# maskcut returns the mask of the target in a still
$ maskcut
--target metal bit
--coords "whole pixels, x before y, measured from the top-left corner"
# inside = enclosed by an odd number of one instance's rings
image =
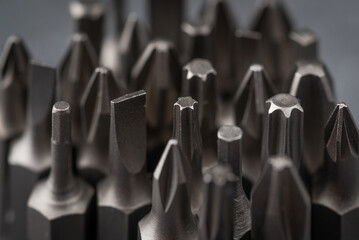
[[[189,162],[182,152],[177,140],[170,140],[166,147],[159,163],[153,175],[152,206],[151,212],[139,222],[139,239],[144,240],[192,240],[197,239],[197,225],[196,220],[191,210],[191,195],[190,191],[191,175],[191,167]]]
[[[251,209],[252,215],[252,239],[270,240],[274,239],[279,240],[286,240],[290,239],[303,240],[310,240],[311,215],[310,206],[310,198],[299,176],[295,166],[292,160],[284,156],[276,156],[268,160],[260,180],[253,189]]]
[[[262,139],[264,120],[267,113],[265,103],[267,99],[274,95],[276,91],[263,66],[258,64],[252,64],[250,67],[234,97],[234,104],[236,125],[240,126],[243,131],[243,161],[242,165],[243,173],[243,187],[248,197],[250,196],[251,188],[260,176],[261,168],[261,151]]]
[[[104,18],[105,11],[104,7],[102,3],[96,0],[77,0],[79,1],[74,1],[70,3],[70,13],[73,20],[73,25],[74,33],[83,33],[87,34],[91,41],[94,47],[97,54],[99,55],[101,48],[103,32]]]
[[[237,24],[233,16],[226,0],[207,0],[204,9],[204,22],[210,25],[212,29],[211,34],[212,51],[210,59],[218,71],[218,78],[219,80],[217,86],[221,95],[233,94],[234,92],[235,80],[233,74],[233,68],[232,61],[234,57],[233,51],[234,45],[234,33],[237,28]]]
[[[164,39],[174,43],[175,46],[179,46],[180,33],[180,29],[183,18],[184,4],[184,0],[167,1],[169,0],[150,0],[150,11],[151,27],[154,39]]]
[[[110,70],[103,67],[98,67],[95,71],[91,78],[89,83],[85,90],[81,100],[80,108],[81,110],[81,121],[83,128],[83,135],[86,137],[84,143],[80,150],[79,158],[77,162],[77,168],[81,176],[89,182],[94,187],[98,181],[107,175],[109,162],[109,154],[108,150],[109,140],[110,118],[110,101],[124,94],[126,89],[123,86],[119,87],[115,81]]]
[[[21,137],[11,143],[9,155],[10,191],[10,200],[13,217],[13,223],[11,227],[11,239],[16,240],[21,240],[26,239],[26,203],[33,187],[38,179],[43,177],[48,174],[51,162],[50,141],[51,108],[53,104],[55,96],[56,72],[54,68],[36,63],[32,63],[30,68],[29,91],[27,103],[27,121],[25,130]]]
[[[151,184],[146,175],[146,127],[145,116],[146,94],[144,91],[138,91],[121,97],[111,101],[110,153],[110,171],[108,177],[99,183],[97,188],[98,210],[98,239],[113,239],[128,240],[137,239],[137,226],[140,219],[151,210]]]
[[[303,156],[303,119],[304,111],[298,99],[288,94],[278,94],[266,101],[266,113],[265,125],[262,142],[262,165],[263,167],[270,156],[281,155],[286,155],[293,161],[294,165],[297,169],[301,168]]]
[[[179,94],[181,82],[181,71],[177,56],[177,55],[172,44],[166,41],[158,40],[149,44],[134,67],[132,73],[132,88],[137,90],[144,89],[147,94],[147,115],[146,113],[148,132],[148,140],[147,144],[149,152],[162,152],[165,145],[172,134],[173,109],[173,105],[177,100]],[[149,159],[149,168],[152,172],[158,162],[158,156]]]
[[[185,65],[183,69],[182,92],[181,96],[192,96],[199,104],[199,123],[203,140],[203,169],[207,169],[213,166],[216,162],[216,135],[217,129],[216,122],[217,102],[216,79],[217,73],[209,61],[202,59],[195,59]]]
[[[250,204],[243,190],[242,183],[242,138],[243,134],[242,130],[238,127],[234,126],[222,126],[218,132],[218,159],[219,163],[224,163],[229,164],[232,168],[234,173],[237,177],[236,187],[234,192],[234,234],[233,239],[238,240],[250,239],[251,223],[250,208]]]
[[[325,145],[324,166],[319,172],[312,188],[313,227],[312,235],[312,239],[345,240],[355,240],[359,235],[359,230],[357,226],[359,219],[359,197],[358,187],[359,183],[359,159],[358,155],[359,151],[359,134],[358,129],[349,109],[345,103],[339,103],[334,110],[327,123],[325,128],[324,139]]]
[[[204,202],[200,211],[199,234],[199,240],[233,240],[234,214],[234,193],[236,189],[237,177],[233,174],[230,165],[220,164],[208,170],[204,177]]]
[[[51,147],[52,163],[50,176],[46,179],[39,182],[34,188],[28,202],[28,215],[27,219],[28,229],[28,234],[26,239],[33,240],[77,239],[82,240],[93,238],[94,229],[91,223],[95,220],[93,219],[94,201],[94,191],[89,185],[79,178],[75,177],[73,173],[71,137],[71,128],[70,105],[66,102],[58,102],[54,104],[52,111],[52,130]]]
[[[181,97],[174,105],[174,115],[173,134],[173,138],[177,140],[184,154],[187,158],[191,165],[191,204],[192,212],[197,213],[199,209],[202,204],[203,198],[203,193],[202,189],[203,187],[202,164],[202,140],[199,125],[199,117],[198,102],[194,100],[190,97]]]
[[[301,61],[296,64],[296,68],[294,73],[292,76],[292,84],[289,91],[291,95],[295,96],[301,100],[301,104],[305,112],[304,121],[304,163],[306,171],[312,176],[323,164],[323,156],[324,140],[324,128],[327,120],[334,108],[335,98],[331,76],[324,65],[317,61]]]
[[[60,66],[60,78],[61,100],[67,101],[71,105],[73,110],[72,119],[72,140],[75,146],[80,146],[82,141],[80,105],[81,97],[86,87],[97,64],[97,56],[87,36],[83,34],[75,34],[72,38],[69,48]]]

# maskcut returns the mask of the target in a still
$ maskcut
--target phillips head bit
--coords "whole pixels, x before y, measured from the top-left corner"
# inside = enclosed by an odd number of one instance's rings
[[[72,140],[75,146],[80,146],[82,139],[80,101],[86,87],[97,64],[97,56],[90,41],[85,34],[73,34],[70,45],[64,57],[60,66],[60,89],[61,93],[60,99],[69,102],[73,110],[72,119]]]
[[[89,185],[79,178],[74,176],[72,160],[71,127],[70,105],[66,102],[61,101],[54,104],[52,111],[52,129],[51,148],[52,162],[50,174],[48,178],[39,182],[34,188],[28,202],[28,215],[27,217],[28,231],[27,239],[32,240],[65,239],[77,239],[81,240],[90,239],[93,235],[93,227],[90,222],[93,221],[94,199],[94,191]]]
[[[312,188],[312,204],[313,218],[312,229],[312,239],[345,240],[355,240],[359,234],[359,230],[357,226],[359,219],[359,191],[357,186],[359,185],[359,131],[348,107],[345,103],[338,103],[328,121],[325,128],[324,139],[325,146],[324,165],[318,172],[315,177]]]
[[[22,135],[11,143],[9,154],[10,196],[11,209],[14,215],[14,221],[11,230],[11,239],[26,239],[26,203],[33,187],[38,179],[45,176],[48,172],[51,162],[51,146],[49,140],[51,136],[51,110],[55,97],[56,71],[54,68],[40,64],[32,63],[30,67],[29,90],[27,106],[26,128]]]
[[[85,90],[80,103],[81,114],[82,132],[85,140],[80,150],[79,157],[77,164],[77,169],[81,176],[85,179],[93,186],[108,173],[109,154],[108,147],[109,141],[110,115],[111,109],[110,104],[111,100],[117,98],[125,93],[125,88],[117,85],[110,70],[103,67],[98,67],[95,70]]]
[[[199,240],[233,240],[234,230],[233,231],[234,223],[234,194],[236,190],[237,177],[232,172],[231,167],[227,164],[220,164],[208,170],[204,176],[204,201],[200,209],[199,232]]]
[[[208,169],[216,163],[216,136],[217,128],[216,124],[217,100],[216,81],[217,73],[209,61],[202,59],[194,59],[183,67],[182,92],[181,96],[191,96],[198,101],[199,107],[199,123],[203,140],[203,149],[204,153],[203,162],[203,168]]]
[[[290,239],[303,240],[310,240],[311,216],[311,211],[310,198],[301,180],[292,160],[284,156],[274,156],[269,159],[258,182],[255,186],[252,193],[252,202],[251,206],[252,220],[252,239],[271,240],[271,239],[286,240]]]
[[[202,140],[199,126],[198,107],[198,102],[194,100],[190,97],[181,97],[174,105],[174,114],[173,133],[172,137],[178,141],[178,143],[187,159],[190,162],[192,171],[191,174],[191,204],[192,212],[197,213],[202,203],[203,199],[203,193],[202,188],[203,184],[202,167]]]
[[[242,140],[243,132],[239,127],[226,125],[228,126],[222,126],[218,131],[218,162],[223,164],[229,164],[231,167],[235,176],[237,177],[236,186],[234,192],[234,217],[233,221],[234,229],[234,234],[233,239],[238,240],[250,239],[251,224],[250,209],[250,204],[243,190],[242,183]]]
[[[110,168],[108,176],[97,185],[98,231],[98,239],[113,239],[128,240],[137,239],[137,228],[139,220],[149,212],[151,207],[151,184],[146,175],[146,126],[145,117],[146,93],[142,90],[118,98],[111,101],[110,151]]]
[[[139,240],[192,240],[197,239],[197,222],[191,210],[191,193],[190,189],[191,179],[191,166],[181,149],[177,140],[171,139],[168,143],[153,175],[152,206],[151,212],[139,222]]]
[[[304,121],[304,164],[306,172],[312,177],[323,164],[323,153],[322,149],[324,149],[324,132],[323,130],[328,119],[335,105],[335,97],[332,79],[329,73],[323,63],[316,61],[300,61],[296,63],[296,68],[291,78],[292,79],[291,86],[289,89],[289,93],[301,100],[301,104],[305,112]]]
[[[290,95],[281,93],[274,96],[266,101],[266,110],[265,123],[262,144],[262,166],[264,166],[270,156],[281,155],[286,155],[293,161],[293,165],[298,169],[301,167],[303,155],[303,118],[304,112],[299,100],[297,98]]]
[[[91,42],[92,43],[97,54],[100,54],[103,33],[104,17],[105,11],[104,7],[102,3],[96,0],[76,0],[70,3],[70,14],[72,18],[73,22],[73,29],[74,33],[82,33],[87,34]]]
[[[276,91],[263,66],[258,64],[252,64],[249,68],[242,82],[235,95],[233,104],[235,112],[236,125],[241,127],[243,131],[243,161],[242,165],[243,173],[243,186],[247,196],[250,196],[250,191],[253,185],[257,180],[261,171],[261,149],[264,119],[267,113],[265,104],[266,100],[274,95]]]

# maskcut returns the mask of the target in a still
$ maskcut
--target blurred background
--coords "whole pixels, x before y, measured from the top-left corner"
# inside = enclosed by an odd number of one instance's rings
[[[327,65],[334,79],[338,100],[345,102],[349,105],[356,120],[359,124],[359,107],[355,107],[359,102],[359,2],[355,0],[283,0],[292,18],[296,29],[309,29],[316,33],[320,41],[320,57]],[[71,0],[0,0],[0,46],[3,46],[8,36],[12,34],[18,34],[25,40],[34,60],[57,66],[61,59],[69,42],[70,33],[72,29],[69,11],[69,4]],[[248,28],[257,1],[251,0],[229,0],[241,28]],[[144,22],[148,23],[148,14],[146,10],[148,0],[126,0],[124,11],[124,17],[131,11],[135,11],[140,15]],[[204,0],[187,0],[186,13],[186,19],[196,19],[199,15]],[[108,33],[112,34],[110,30],[113,26],[111,0],[104,0],[109,13],[106,20]]]

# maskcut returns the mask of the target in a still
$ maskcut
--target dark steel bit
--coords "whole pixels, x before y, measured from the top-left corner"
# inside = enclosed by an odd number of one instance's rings
[[[202,140],[199,125],[199,117],[198,102],[194,100],[190,97],[181,97],[174,105],[174,112],[173,135],[172,137],[177,140],[184,154],[187,158],[191,165],[191,207],[193,213],[197,213],[203,201],[203,192],[202,190],[203,186],[202,163]]]
[[[290,239],[297,240],[310,240],[311,212],[310,198],[299,176],[293,161],[285,156],[275,156],[268,160],[259,181],[255,186],[252,193],[252,202],[251,206],[252,220],[252,239],[255,240],[286,240]]]
[[[233,239],[238,240],[249,240],[250,238],[251,227],[250,204],[244,192],[242,185],[242,140],[243,132],[239,127],[226,125],[228,126],[222,126],[218,131],[218,159],[219,163],[224,163],[228,164],[232,167],[234,175],[238,178],[236,182],[236,186],[234,190],[234,234]]]
[[[99,183],[97,188],[98,212],[98,239],[111,239],[128,240],[137,239],[137,226],[140,219],[151,210],[151,184],[146,175],[146,126],[145,117],[146,93],[142,90],[121,97],[111,101],[110,153],[110,171],[108,177]]]
[[[181,70],[176,52],[172,43],[165,41],[159,40],[150,43],[146,48],[134,67],[132,73],[132,89],[137,90],[144,89],[147,94],[146,119],[147,117],[148,141],[147,140],[148,151],[155,156],[148,159],[148,167],[152,173],[156,165],[161,153],[167,141],[171,138],[172,132],[173,110],[173,105],[178,99],[181,83]]]
[[[98,67],[94,72],[86,88],[82,97],[80,107],[83,133],[85,140],[81,147],[77,164],[78,173],[94,187],[98,181],[107,175],[109,162],[109,153],[108,149],[109,143],[110,115],[110,101],[124,94],[126,89],[122,86],[118,86],[114,79],[110,70],[103,67]]]
[[[326,122],[332,111],[334,109],[335,99],[333,84],[331,77],[325,66],[321,63],[317,61],[301,61],[296,64],[296,68],[292,76],[292,81],[289,93],[301,100],[301,104],[305,112],[304,121],[304,164],[307,173],[311,176],[323,165],[323,153],[322,149],[324,148],[324,129]]]
[[[263,167],[270,156],[281,155],[286,155],[293,161],[294,165],[297,169],[301,169],[303,157],[303,119],[304,111],[298,99],[288,94],[278,94],[266,101],[266,115],[262,144],[262,165]]]
[[[192,240],[197,239],[197,221],[191,210],[191,195],[190,191],[191,177],[191,167],[189,162],[182,152],[177,140],[171,139],[168,143],[153,175],[152,204],[152,208],[149,214],[144,217],[139,223],[139,235],[138,239],[143,240]]]
[[[96,0],[77,0],[79,1],[74,1],[70,3],[70,13],[73,21],[73,25],[74,33],[82,33],[87,34],[93,45],[95,50],[98,55],[100,54],[103,33],[104,19],[105,10],[103,4]]]
[[[204,22],[211,26],[211,48],[212,50],[210,58],[211,61],[214,65],[218,72],[218,80],[217,87],[221,95],[233,94],[235,90],[233,86],[235,85],[235,79],[233,73],[233,64],[232,64],[234,56],[233,52],[234,46],[234,35],[237,28],[237,24],[229,6],[226,0],[207,0],[204,7],[203,18]]]
[[[30,68],[29,89],[27,104],[26,128],[21,137],[12,142],[10,146],[9,159],[10,189],[10,199],[11,209],[13,216],[13,223],[11,227],[11,235],[10,239],[15,240],[21,240],[26,239],[26,203],[33,187],[38,179],[47,175],[51,164],[51,149],[49,140],[51,135],[51,109],[55,98],[56,70],[51,67],[35,63],[32,63]]]
[[[70,105],[66,102],[58,102],[53,105],[52,114],[51,163],[51,171],[49,177],[36,184],[30,196],[28,203],[28,214],[27,218],[28,230],[27,240],[58,240],[62,239],[77,240],[82,240],[93,239],[94,227],[91,225],[94,220],[93,215],[94,207],[94,190],[85,182],[73,174],[71,134],[71,126]]]
[[[29,53],[24,43],[20,37],[13,35],[8,38],[6,42],[0,58],[0,237],[8,230],[9,220],[8,205],[9,191],[8,154],[10,141],[14,139],[24,128],[25,124],[26,106],[26,98],[28,81],[29,61]]]
[[[208,171],[204,176],[204,202],[200,209],[199,232],[199,240],[233,240],[234,214],[234,193],[236,188],[237,178],[232,172],[230,165],[220,164],[208,170]]]
[[[83,139],[81,126],[80,101],[86,87],[97,64],[97,57],[92,45],[87,36],[83,34],[74,34],[71,40],[71,43],[64,57],[60,66],[60,89],[61,93],[60,99],[69,102],[73,110],[72,119],[72,139],[74,146],[79,147]]]
[[[264,120],[267,113],[265,104],[266,100],[274,95],[276,91],[263,66],[258,64],[252,64],[249,68],[242,82],[235,95],[233,103],[235,111],[235,119],[236,125],[240,126],[243,131],[243,160],[242,164],[243,176],[243,187],[248,197],[250,196],[251,188],[260,176],[261,168],[261,151]]]
[[[198,101],[199,107],[199,122],[203,143],[203,159],[202,161],[203,169],[207,169],[213,166],[217,162],[216,147],[216,140],[217,128],[216,123],[217,101],[216,81],[217,73],[209,61],[202,59],[194,59],[183,67],[182,91],[181,96],[191,96]]]
[[[312,239],[345,240],[353,240],[358,238],[359,234],[359,229],[357,225],[359,218],[359,192],[358,188],[359,182],[359,134],[358,129],[349,109],[345,103],[339,103],[334,110],[329,119],[325,128],[324,139],[325,146],[324,155],[325,162],[317,175],[312,188],[312,217]]]
[[[180,32],[181,24],[183,19],[184,11],[184,0],[177,0],[173,1],[163,0],[150,0],[149,5],[151,24],[152,34],[155,39],[164,39],[169,41],[173,43],[177,47],[179,46]]]

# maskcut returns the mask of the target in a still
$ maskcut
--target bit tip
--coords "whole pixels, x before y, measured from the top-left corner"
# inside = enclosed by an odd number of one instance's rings
[[[202,59],[194,59],[185,66],[184,68],[187,72],[186,78],[189,79],[194,78],[192,77],[196,76],[204,80],[206,80],[208,75],[212,74],[214,75],[218,74],[217,73],[210,62],[208,60]]]
[[[276,95],[268,100],[267,101],[266,103],[271,105],[270,106],[268,112],[270,114],[278,110],[282,111],[288,119],[291,115],[292,111],[295,109],[299,110],[300,112],[304,112],[303,109],[300,104],[299,100],[295,97],[291,95],[282,93]]]
[[[219,139],[226,142],[231,142],[241,140],[243,132],[242,131],[239,127],[226,125],[227,126],[222,126],[219,130],[217,135],[218,139]]]
[[[70,109],[70,104],[64,101],[58,101],[60,102],[56,102],[53,106],[52,113],[52,141],[59,142],[70,142],[71,140],[71,124]]]

